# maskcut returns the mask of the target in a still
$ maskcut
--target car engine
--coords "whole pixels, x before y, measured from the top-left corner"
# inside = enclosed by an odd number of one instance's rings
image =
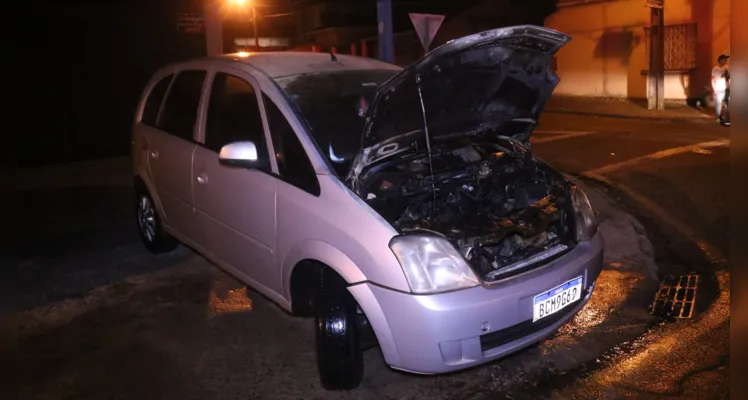
[[[362,197],[400,232],[427,231],[445,236],[459,249],[483,281],[494,281],[518,274],[564,253],[574,247],[574,221],[570,195],[571,184],[561,174],[535,159],[528,151],[508,140],[486,142],[438,143],[432,146],[431,159],[421,151],[376,165],[362,180]]]

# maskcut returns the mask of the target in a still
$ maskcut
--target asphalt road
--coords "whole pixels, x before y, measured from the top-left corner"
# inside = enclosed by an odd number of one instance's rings
[[[729,189],[729,129],[713,123],[666,122],[628,119],[601,118],[563,114],[546,114],[534,136],[536,154],[564,172],[577,175],[604,170],[599,174],[618,184],[624,185],[667,210],[670,217],[680,221],[697,232],[723,255],[728,253],[728,215],[726,211]],[[638,158],[646,158],[637,163],[630,163]]]
[[[20,398],[426,398],[579,398],[666,397],[721,398],[730,379],[724,366],[729,359],[729,311],[713,312],[720,300],[712,263],[705,262],[694,241],[716,258],[727,253],[728,146],[713,142],[727,139],[729,130],[718,125],[630,120],[556,114],[546,114],[534,139],[534,152],[559,169],[574,176],[593,177],[586,181],[642,219],[656,247],[659,274],[699,271],[705,282],[695,319],[657,325],[640,301],[630,304],[615,295],[630,292],[641,277],[619,266],[609,266],[601,279],[601,288],[580,317],[546,342],[497,363],[442,377],[418,377],[389,370],[376,350],[366,352],[367,379],[359,392],[330,395],[320,390],[315,377],[312,327],[309,320],[292,318],[184,248],[170,255],[152,257],[139,244],[129,204],[131,194],[125,186],[96,184],[84,189],[65,187],[25,190],[18,209],[24,222],[19,228],[16,304],[24,314],[19,339]],[[675,341],[683,345],[654,362],[644,360],[621,375],[619,365],[645,351]],[[641,376],[657,376],[656,383]]]
[[[547,388],[545,395],[553,393],[555,398],[598,399],[634,398],[641,399],[685,398],[714,399],[729,398],[729,276],[724,258],[728,254],[729,230],[727,205],[731,182],[729,178],[729,128],[707,123],[671,122],[585,117],[561,114],[547,114],[534,138],[536,154],[564,172],[603,183],[599,188],[614,197],[644,223],[656,250],[659,275],[697,274],[701,278],[695,318],[667,325],[621,347],[621,353],[612,352],[603,357],[597,371],[562,389],[557,385]]]

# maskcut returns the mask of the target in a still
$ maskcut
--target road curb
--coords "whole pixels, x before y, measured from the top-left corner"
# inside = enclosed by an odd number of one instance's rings
[[[691,260],[687,268],[696,271],[709,275],[715,279],[718,293],[730,292],[729,281],[729,268],[726,257],[716,247],[704,240],[692,229],[678,220],[668,217],[666,213],[662,211],[660,207],[644,197],[639,195],[624,185],[614,182],[601,175],[593,174],[586,174],[581,177],[610,188],[628,197],[637,204],[636,208],[645,208],[644,212],[640,211],[644,217],[652,220],[664,236],[673,239],[668,245],[669,252],[680,254],[682,260]],[[725,279],[720,277],[720,272],[728,272],[728,277],[725,284]],[[657,280],[663,271],[658,270]],[[675,248],[678,244],[687,245]],[[709,309],[714,305],[710,302]],[[706,310],[701,314],[706,314]]]
[[[617,183],[598,174],[583,174],[582,178],[588,179],[612,188],[624,194],[653,214],[659,214],[661,227],[673,236],[680,236],[696,246],[708,262],[713,266],[727,265],[726,258],[719,249],[704,240],[692,229],[681,222],[672,218],[661,219],[666,214],[662,212],[658,212],[661,208],[653,202],[634,192],[624,185]]]
[[[683,325],[668,323],[659,318],[652,316],[649,323],[639,327],[637,333],[621,339],[618,343],[611,346],[598,357],[584,360],[576,368],[558,369],[550,362],[544,365],[552,370],[544,380],[528,383],[526,381],[505,387],[501,392],[512,393],[512,399],[565,398],[594,399],[600,398],[602,392],[615,385],[610,381],[617,379],[622,383],[632,371],[640,365],[660,363],[671,355],[675,342],[681,347],[689,341],[694,341],[711,330],[717,328],[729,318],[730,296],[730,275],[725,262],[704,250],[704,246],[694,245],[703,251],[702,255],[717,269],[714,274],[717,282],[718,292],[717,298],[709,304],[708,308],[690,320],[681,321]],[[599,208],[601,204],[616,209],[614,200],[608,195],[585,184],[585,179],[614,189],[617,185],[604,179],[600,180],[588,177],[570,177],[575,183],[584,188],[594,208]],[[478,400],[496,399],[497,389],[474,391],[468,398]],[[644,229],[643,225],[632,215],[621,210],[621,215],[630,217],[640,229]],[[598,340],[610,340],[608,336],[598,336]],[[654,291],[650,291],[648,300],[651,301]],[[681,336],[689,338],[683,343]],[[651,282],[658,283],[656,276]],[[659,273],[656,267],[653,272]]]
[[[558,395],[568,394],[571,398],[595,398],[603,388],[622,385],[638,369],[645,369],[647,374],[652,374],[647,365],[651,365],[653,369],[677,351],[676,347],[683,349],[726,322],[730,317],[730,274],[726,258],[713,246],[700,240],[697,234],[678,221],[662,218],[654,220],[661,233],[691,246],[691,250],[685,258],[690,259],[699,258],[686,267],[698,270],[705,274],[710,272],[716,283],[716,298],[707,303],[707,307],[691,319],[683,320],[676,324],[663,320],[636,339],[632,351],[610,355],[595,371],[589,371],[578,383],[570,382],[564,387],[556,387]],[[611,181],[601,176],[591,175],[583,178],[603,185],[630,197],[633,201],[638,203],[638,196],[626,187]],[[645,205],[639,205],[648,209],[644,214],[654,212]],[[703,298],[704,293],[696,296]],[[705,267],[698,265],[706,263]]]
[[[597,214],[599,228],[604,235],[606,242],[605,252],[608,257],[614,248],[617,252],[614,259],[619,262],[624,262],[633,266],[637,265],[641,267],[640,271],[650,279],[656,280],[658,275],[658,269],[656,264],[654,247],[647,235],[645,227],[632,215],[624,211],[615,205],[615,201],[604,193],[588,185],[579,179],[572,178],[573,182],[584,190]],[[613,232],[622,229],[629,230],[631,238],[621,237]],[[622,246],[637,247],[632,250],[622,251],[617,248]],[[615,226],[606,226],[610,224]]]
[[[600,393],[607,392],[606,398],[621,398],[638,393],[655,393],[657,398],[669,395],[682,394],[684,381],[695,371],[704,370],[702,367],[691,370],[674,382],[672,377],[667,380],[657,374],[658,368],[662,369],[664,364],[672,364],[673,368],[684,367],[668,359],[682,351],[689,349],[691,345],[729,321],[730,309],[730,291],[720,290],[719,296],[699,318],[693,321],[688,320],[681,324],[660,323],[635,340],[632,351],[615,354],[598,369],[554,393],[553,398],[600,399]],[[730,288],[730,275],[727,270],[715,272],[721,288]],[[637,380],[637,376],[652,376],[657,375],[656,383]],[[669,389],[669,385],[673,385],[681,390]],[[656,386],[659,390],[651,389],[647,390],[648,386]],[[545,398],[551,397],[549,393]]]
[[[593,116],[607,118],[612,118],[634,120],[643,120],[665,122],[684,122],[700,124],[714,123],[712,118],[706,117],[670,117],[648,116],[639,116],[609,113],[603,113],[583,111],[574,110],[552,109],[547,109],[543,113],[558,114]]]
[[[510,393],[514,399],[536,399],[534,392],[566,387],[573,383],[578,374],[586,372],[598,366],[599,359],[624,343],[631,342],[651,330],[657,319],[649,314],[647,308],[657,287],[657,269],[654,259],[654,247],[647,237],[645,228],[635,217],[616,206],[615,201],[602,192],[574,177],[569,177],[573,182],[584,190],[598,216],[599,229],[605,244],[604,266],[591,300],[569,323],[561,327],[555,335],[539,343],[536,347],[524,350],[521,363],[515,363],[509,358],[505,362],[501,360],[487,367],[491,373],[490,384],[478,384],[466,390],[464,398],[476,400],[501,398],[499,394]]]

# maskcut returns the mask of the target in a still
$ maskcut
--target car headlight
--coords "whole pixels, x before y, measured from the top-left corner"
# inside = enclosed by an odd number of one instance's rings
[[[572,189],[572,203],[575,216],[576,226],[576,237],[578,242],[590,241],[597,232],[598,227],[593,210],[586,195],[582,189],[575,185]]]
[[[388,244],[401,265],[412,292],[420,294],[428,294],[478,286],[479,281],[465,259],[453,245],[446,239],[437,235],[419,234],[409,234],[394,237]]]

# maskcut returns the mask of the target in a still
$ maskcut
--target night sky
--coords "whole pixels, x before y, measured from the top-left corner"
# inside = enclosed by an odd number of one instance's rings
[[[40,51],[48,61],[36,67],[43,78],[32,83],[44,85],[38,89],[46,94],[45,111],[47,129],[32,135],[23,135],[28,146],[16,156],[21,165],[34,165],[124,155],[129,153],[129,133],[134,109],[143,87],[156,68],[173,61],[203,56],[206,42],[201,34],[191,35],[181,33],[176,29],[175,13],[201,9],[199,0],[145,0],[63,1],[34,4],[32,15],[34,20],[43,22],[27,50]],[[395,31],[411,30],[408,12],[427,12],[451,15],[479,1],[393,0]],[[294,0],[263,0],[263,12],[268,14],[294,11]],[[376,1],[369,0],[370,6],[362,5],[362,13],[370,15],[372,26],[376,24]]]

